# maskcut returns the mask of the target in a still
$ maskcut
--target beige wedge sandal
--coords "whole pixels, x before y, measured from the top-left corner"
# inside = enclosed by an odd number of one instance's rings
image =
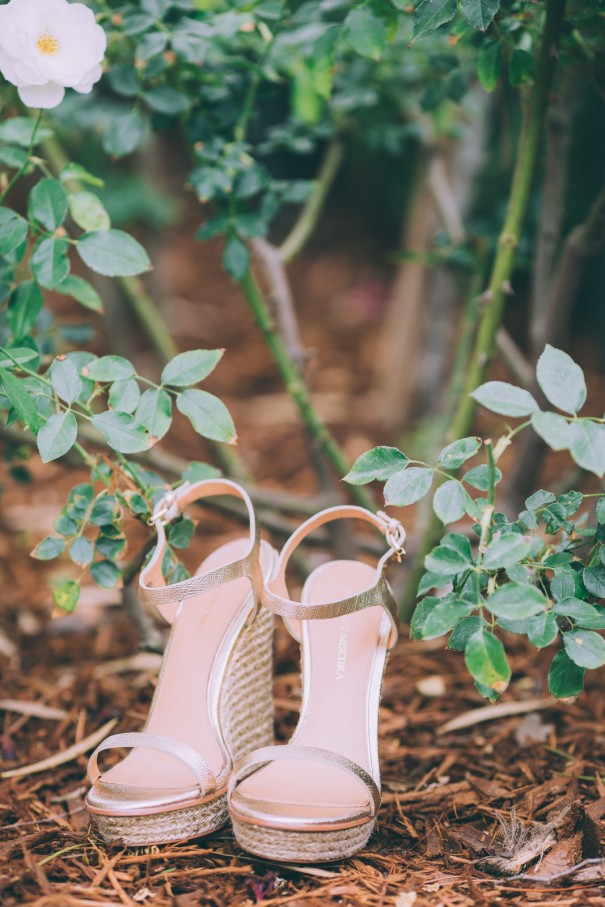
[[[146,728],[140,733],[117,734],[105,740],[91,756],[89,764],[91,787],[85,802],[99,833],[108,842],[132,846],[174,841],[210,833],[227,823],[226,786],[234,762],[255,748],[273,741],[272,672],[273,614],[258,607],[263,583],[274,572],[278,554],[262,539],[250,498],[242,488],[228,480],[207,480],[169,491],[155,508],[152,519],[157,531],[157,546],[140,579],[140,597],[145,604],[153,604],[172,627]],[[161,571],[167,544],[165,526],[193,501],[215,495],[234,495],[244,500],[250,518],[250,537],[226,543],[205,560],[194,577],[167,586]],[[103,774],[97,765],[100,752],[115,748],[133,750]]]
[[[341,506],[324,511],[301,526],[289,540],[281,553],[275,577],[266,583],[261,600],[266,609],[283,617],[290,632],[302,645],[302,708],[299,722],[289,745],[264,747],[249,754],[237,764],[229,782],[228,805],[237,841],[248,852],[275,860],[302,862],[323,862],[351,856],[365,846],[375,826],[381,798],[377,725],[381,685],[387,654],[397,639],[397,611],[386,577],[387,566],[404,555],[405,532],[401,524],[382,513],[377,515],[356,506]],[[375,569],[363,563],[349,560],[330,561],[313,571],[304,586],[301,603],[290,599],[285,578],[288,560],[301,540],[318,526],[340,518],[358,518],[374,524],[384,533],[390,547]]]

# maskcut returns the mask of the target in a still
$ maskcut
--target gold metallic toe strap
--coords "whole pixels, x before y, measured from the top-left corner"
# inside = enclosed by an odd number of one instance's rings
[[[250,497],[242,487],[232,481],[211,479],[191,484],[186,482],[175,490],[169,490],[156,505],[150,521],[157,530],[157,545],[149,562],[141,572],[139,583],[139,597],[143,603],[155,606],[162,616],[170,623],[174,618],[179,602],[242,577],[248,577],[259,601],[262,587],[262,574],[260,566],[260,527]],[[165,526],[179,515],[185,507],[200,499],[218,495],[228,495],[238,497],[243,500],[247,508],[250,524],[250,544],[243,557],[210,571],[167,586],[162,571],[162,564],[167,546]]]
[[[216,778],[203,757],[191,746],[168,736],[142,732],[118,734],[110,736],[97,747],[91,756],[88,763],[88,776],[93,785],[103,776],[98,764],[98,757],[101,752],[111,749],[125,748],[129,749],[140,748],[150,749],[170,755],[186,766],[194,777],[200,788],[202,798],[207,793],[216,789]]]
[[[359,782],[363,784],[368,792],[372,816],[377,814],[381,801],[381,794],[378,786],[370,774],[355,762],[335,752],[320,748],[288,744],[260,748],[241,759],[234,768],[229,781],[227,796],[229,800],[237,786],[244,780],[272,762],[285,760],[308,761],[329,765],[342,769],[355,777]]]
[[[361,507],[344,505],[327,509],[303,523],[290,538],[281,552],[275,577],[264,586],[261,601],[267,609],[283,617],[290,630],[297,639],[301,636],[294,629],[291,622],[309,619],[327,619],[334,618],[375,606],[382,606],[389,617],[391,624],[389,648],[396,643],[398,631],[398,620],[397,607],[386,578],[387,569],[394,560],[400,562],[405,552],[404,545],[406,534],[402,525],[382,512],[375,514]],[[342,518],[352,518],[364,520],[373,524],[384,534],[390,547],[377,565],[374,584],[360,593],[338,600],[319,602],[300,602],[289,598],[286,581],[286,572],[289,559],[296,548],[306,536],[323,524]]]

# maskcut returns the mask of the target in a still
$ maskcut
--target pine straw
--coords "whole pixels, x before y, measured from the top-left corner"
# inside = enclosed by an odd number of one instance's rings
[[[481,704],[458,656],[433,643],[421,645],[403,640],[389,662],[381,712],[381,748],[385,791],[378,832],[364,853],[346,862],[315,867],[289,867],[251,858],[237,848],[228,830],[197,841],[140,850],[108,850],[91,835],[82,803],[85,790],[85,756],[48,772],[2,782],[0,806],[0,901],[3,906],[88,907],[146,904],[161,907],[261,904],[313,907],[330,904],[370,907],[467,907],[497,903],[605,905],[602,876],[591,864],[576,873],[567,871],[581,858],[598,856],[604,835],[600,816],[605,810],[605,784],[599,777],[605,751],[605,702],[596,683],[575,705],[551,704],[531,726],[521,726],[527,715],[504,716],[451,733],[436,734],[447,721]],[[66,710],[62,721],[4,712],[3,769],[34,762],[80,741],[111,717],[119,718],[118,731],[141,727],[156,677],[148,668],[127,674],[98,672],[99,665],[135,652],[130,628],[119,611],[108,610],[99,628],[80,635],[52,635],[27,646],[21,667],[5,670],[4,696]],[[295,645],[282,633],[277,642],[278,675],[275,686],[278,736],[286,739],[296,719],[299,690]],[[506,879],[508,854],[517,836],[535,842],[543,828],[559,838],[538,877],[560,874],[551,883]],[[514,680],[506,701],[544,696],[545,655],[517,647],[513,660]],[[434,674],[445,680],[445,694],[429,699],[416,691],[415,683]],[[573,802],[574,820],[551,820]],[[481,869],[493,856],[501,860],[502,871]],[[589,836],[584,805],[593,810]],[[542,742],[530,742],[536,731]]]

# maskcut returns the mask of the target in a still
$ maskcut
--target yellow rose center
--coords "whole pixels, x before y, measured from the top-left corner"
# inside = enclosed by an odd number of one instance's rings
[[[37,42],[37,46],[41,54],[51,56],[58,52],[60,45],[58,39],[47,32],[40,36]]]

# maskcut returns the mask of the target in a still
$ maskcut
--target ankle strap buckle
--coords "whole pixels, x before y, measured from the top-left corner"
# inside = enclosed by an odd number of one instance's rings
[[[165,526],[175,518],[179,513],[179,501],[189,489],[191,484],[188,480],[180,485],[177,489],[168,489],[155,506],[152,516],[148,519],[148,524],[157,528],[158,525]]]
[[[379,511],[376,515],[383,526],[386,539],[390,546],[394,551],[398,561],[401,562],[401,559],[405,552],[404,544],[406,539],[406,533],[402,524],[396,519],[391,517],[383,511]]]

